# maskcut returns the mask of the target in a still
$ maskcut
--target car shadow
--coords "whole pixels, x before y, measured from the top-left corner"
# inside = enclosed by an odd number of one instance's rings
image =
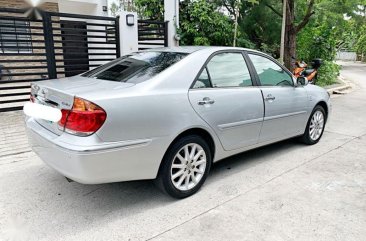
[[[155,185],[153,180],[142,180],[140,181],[134,181],[114,183],[94,185],[88,185],[71,182],[70,185],[74,187],[79,187],[75,190],[83,189],[83,187],[96,187],[91,190],[83,193],[82,197],[93,196],[102,194],[108,196],[112,199],[116,198],[121,203],[127,208],[130,205],[135,205],[140,202],[145,202],[145,201],[161,203],[163,205],[167,203],[175,202],[179,200],[170,197],[158,189]],[[289,149],[294,150],[300,147],[305,147],[303,144],[299,143],[292,139],[287,140],[276,143],[248,151],[226,158],[215,163],[212,167],[209,176],[210,183],[205,185],[209,187],[217,179],[222,177],[228,170],[230,175],[245,170],[264,162],[270,157],[280,152],[287,152]]]
[[[69,183],[71,184],[70,196],[79,195],[80,190],[87,189],[83,191],[82,198],[91,197],[95,199],[99,196],[108,197],[108,201],[118,200],[115,207],[112,209],[119,209],[122,204],[125,209],[135,206],[139,206],[139,203],[144,202],[149,203],[151,207],[164,205],[180,201],[171,197],[164,193],[156,187],[153,180],[143,180],[141,181],[134,181],[114,183],[94,185],[87,185],[74,182]],[[294,150],[299,147],[304,146],[303,144],[299,143],[291,139],[251,150],[224,159],[214,164],[208,177],[208,181],[203,188],[210,188],[210,185],[214,185],[215,181],[226,175],[232,175],[250,168],[266,161],[270,157],[279,153],[286,152],[290,149]],[[95,207],[104,209],[104,205],[100,206]],[[107,207],[110,211],[111,206]]]
[[[51,216],[57,219],[57,223],[69,223],[71,219],[79,219],[78,228],[73,225],[65,225],[62,230],[58,230],[59,234],[66,233],[75,232],[75,229],[80,230],[86,229],[93,223],[109,222],[112,220],[118,220],[127,219],[133,216],[133,218],[141,213],[154,215],[154,210],[181,202],[182,200],[173,199],[156,188],[152,180],[142,181],[136,181],[95,185],[85,185],[74,182],[68,183],[65,178],[46,166],[42,163],[19,171],[18,176],[26,178],[33,178],[32,180],[22,180],[27,185],[22,188],[25,193],[15,193],[15,198],[20,199],[33,200],[26,205],[17,206],[18,212],[25,216],[31,220],[35,214],[37,218],[32,225],[38,225],[49,224],[44,220],[49,220]],[[268,157],[275,155],[279,152],[287,152],[299,148],[300,144],[292,140],[288,140],[242,153],[231,157],[214,164],[212,170],[206,183],[202,188],[207,189],[214,188],[215,182],[220,180],[224,175],[231,175],[243,171],[268,160]],[[201,192],[191,197],[195,200],[199,200]],[[21,203],[26,200],[17,200],[16,203]],[[33,177],[37,175],[37,180]],[[80,219],[85,221],[80,222]]]
[[[266,161],[270,157],[274,155],[289,151],[289,149],[293,150],[300,147],[305,147],[305,145],[297,141],[295,138],[279,142],[254,149],[234,155],[230,157],[221,160],[215,163],[214,164],[211,170],[210,176],[214,179],[216,175],[220,175],[222,171],[230,169],[231,173],[244,170],[250,168],[254,165],[257,165]]]

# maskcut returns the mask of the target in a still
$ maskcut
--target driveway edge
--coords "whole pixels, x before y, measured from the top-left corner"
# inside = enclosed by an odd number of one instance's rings
[[[338,86],[329,88],[331,86],[327,87],[327,85],[325,88],[330,95],[337,94],[343,94],[343,91],[347,90],[352,88],[352,83],[344,78],[341,74],[338,78],[338,80],[342,83]]]

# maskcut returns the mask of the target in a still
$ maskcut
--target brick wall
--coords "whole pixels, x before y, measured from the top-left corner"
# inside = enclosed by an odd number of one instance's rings
[[[0,6],[3,8],[16,8],[20,9],[29,7],[29,5],[23,0],[0,0]],[[59,4],[50,2],[51,3],[45,3],[40,6],[41,9],[49,11],[58,12],[58,5]]]

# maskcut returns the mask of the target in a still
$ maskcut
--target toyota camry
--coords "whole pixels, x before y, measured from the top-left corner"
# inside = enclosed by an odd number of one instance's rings
[[[93,184],[148,179],[153,179],[164,192],[176,198],[184,198],[197,192],[205,181],[213,163],[235,154],[289,138],[298,137],[303,143],[311,145],[317,143],[322,136],[331,108],[329,95],[324,89],[307,83],[307,79],[303,77],[295,78],[288,70],[271,57],[255,50],[227,47],[177,47],[173,48],[152,49],[129,54],[80,75],[72,77],[33,83],[31,87],[31,104],[45,106],[59,111],[61,117],[56,120],[49,120],[30,115],[26,119],[28,134],[32,148],[44,162],[69,179],[86,184]]]

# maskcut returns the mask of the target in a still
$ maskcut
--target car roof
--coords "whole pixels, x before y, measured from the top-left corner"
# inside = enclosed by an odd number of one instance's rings
[[[171,52],[186,53],[188,54],[202,50],[211,50],[212,52],[220,50],[244,50],[256,52],[260,52],[255,50],[237,47],[217,46],[181,46],[177,47],[172,47],[154,48],[143,51],[150,51],[167,52]]]

